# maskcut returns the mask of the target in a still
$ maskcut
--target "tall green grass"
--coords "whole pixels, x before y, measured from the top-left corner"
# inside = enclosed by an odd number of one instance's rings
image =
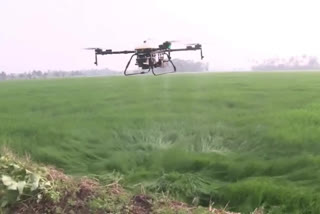
[[[135,77],[81,78],[77,79],[10,81],[0,83],[0,144],[5,144],[19,153],[30,153],[33,159],[40,162],[56,165],[71,174],[79,175],[96,174],[101,175],[114,171],[124,174],[125,182],[129,187],[141,183],[150,191],[163,191],[189,202],[195,201],[206,206],[211,199],[217,205],[225,206],[228,202],[229,209],[249,212],[263,205],[274,213],[320,213],[320,95],[320,73],[291,73],[235,73],[168,75],[155,78],[151,76]]]

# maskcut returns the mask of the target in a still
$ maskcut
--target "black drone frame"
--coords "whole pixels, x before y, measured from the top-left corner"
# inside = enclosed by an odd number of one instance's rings
[[[125,76],[144,74],[148,73],[151,71],[153,75],[157,76],[169,73],[173,73],[176,72],[176,68],[174,64],[171,59],[171,52],[192,51],[200,50],[200,55],[202,60],[204,57],[202,51],[202,46],[199,44],[193,44],[195,45],[190,45],[185,48],[173,49],[168,48],[159,46],[159,48],[155,48],[137,49],[133,51],[129,50],[121,51],[112,51],[111,49],[103,50],[99,48],[94,48],[95,52],[95,65],[98,65],[98,55],[102,55],[121,54],[132,54],[125,68],[124,73]],[[132,73],[127,73],[127,70],[134,56],[138,56],[141,55],[145,57],[149,57],[150,59],[156,54],[162,54],[167,56],[168,60],[164,61],[166,62],[170,62],[173,67],[173,71],[170,72],[158,73],[155,72],[154,69],[157,65],[153,64],[153,60],[149,60],[149,65],[147,65],[148,69],[147,71],[138,72]],[[137,65],[141,67],[139,64]]]

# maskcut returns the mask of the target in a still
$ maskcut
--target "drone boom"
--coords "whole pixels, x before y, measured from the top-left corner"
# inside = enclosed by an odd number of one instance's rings
[[[112,51],[112,49],[109,49],[103,50],[99,48],[95,48],[94,51],[95,49],[95,60],[94,64],[97,65],[98,65],[98,61],[97,56],[100,55],[104,55],[119,54],[126,54],[135,53],[135,51],[127,51],[129,50],[121,51]]]
[[[168,52],[172,52],[187,51],[193,51],[200,50],[201,59],[205,58],[204,57],[202,51],[202,46],[199,44],[197,44],[193,46],[187,46],[186,48],[174,49],[169,49]]]
[[[108,49],[104,50],[100,49],[95,49],[96,54],[101,55],[116,54],[126,54],[135,53],[135,51],[127,51],[129,50],[121,51],[112,51],[112,49]]]

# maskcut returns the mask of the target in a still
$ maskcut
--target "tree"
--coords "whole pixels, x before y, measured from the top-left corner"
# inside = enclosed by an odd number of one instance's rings
[[[256,63],[256,64],[252,66],[252,70],[261,70],[265,71],[272,70],[303,70],[316,69],[320,69],[320,64],[318,61],[317,57],[313,56],[308,56],[304,55],[300,57],[298,56],[291,57],[287,59],[275,58],[265,60],[261,63]]]
[[[5,72],[3,70],[0,74],[0,80],[6,80],[7,78],[7,76]]]

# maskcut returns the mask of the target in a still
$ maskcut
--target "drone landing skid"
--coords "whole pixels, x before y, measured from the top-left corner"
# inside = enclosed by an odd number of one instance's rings
[[[175,73],[176,72],[176,68],[174,64],[171,59],[170,55],[166,53],[163,54],[167,55],[168,59],[168,60],[171,64],[174,70],[170,72],[159,73],[155,73],[153,69],[153,66],[152,68],[152,72],[154,76],[157,76],[171,73]]]
[[[168,62],[170,62],[174,70],[169,72],[164,72],[158,73],[154,71],[154,65],[152,64],[149,65],[149,69],[146,71],[130,73],[127,73],[127,70],[129,66],[131,63],[133,57],[137,55],[138,54],[133,54],[130,58],[128,62],[124,71],[124,75],[127,76],[138,75],[142,74],[146,74],[150,72],[151,69],[153,75],[156,76],[172,73],[174,73],[176,72],[176,68],[174,64],[171,59],[170,55],[166,53],[163,54],[166,54],[168,58]]]
[[[136,53],[132,55],[129,60],[124,71],[124,75],[127,76],[137,75],[141,74],[145,74],[149,72],[150,72],[150,67],[148,71],[137,72],[131,73],[127,73],[127,70],[131,62],[133,57],[137,55]]]
[[[124,75],[127,76],[138,75],[142,74],[146,74],[150,72],[150,68],[148,71],[137,72],[131,73],[127,73],[125,70]]]

